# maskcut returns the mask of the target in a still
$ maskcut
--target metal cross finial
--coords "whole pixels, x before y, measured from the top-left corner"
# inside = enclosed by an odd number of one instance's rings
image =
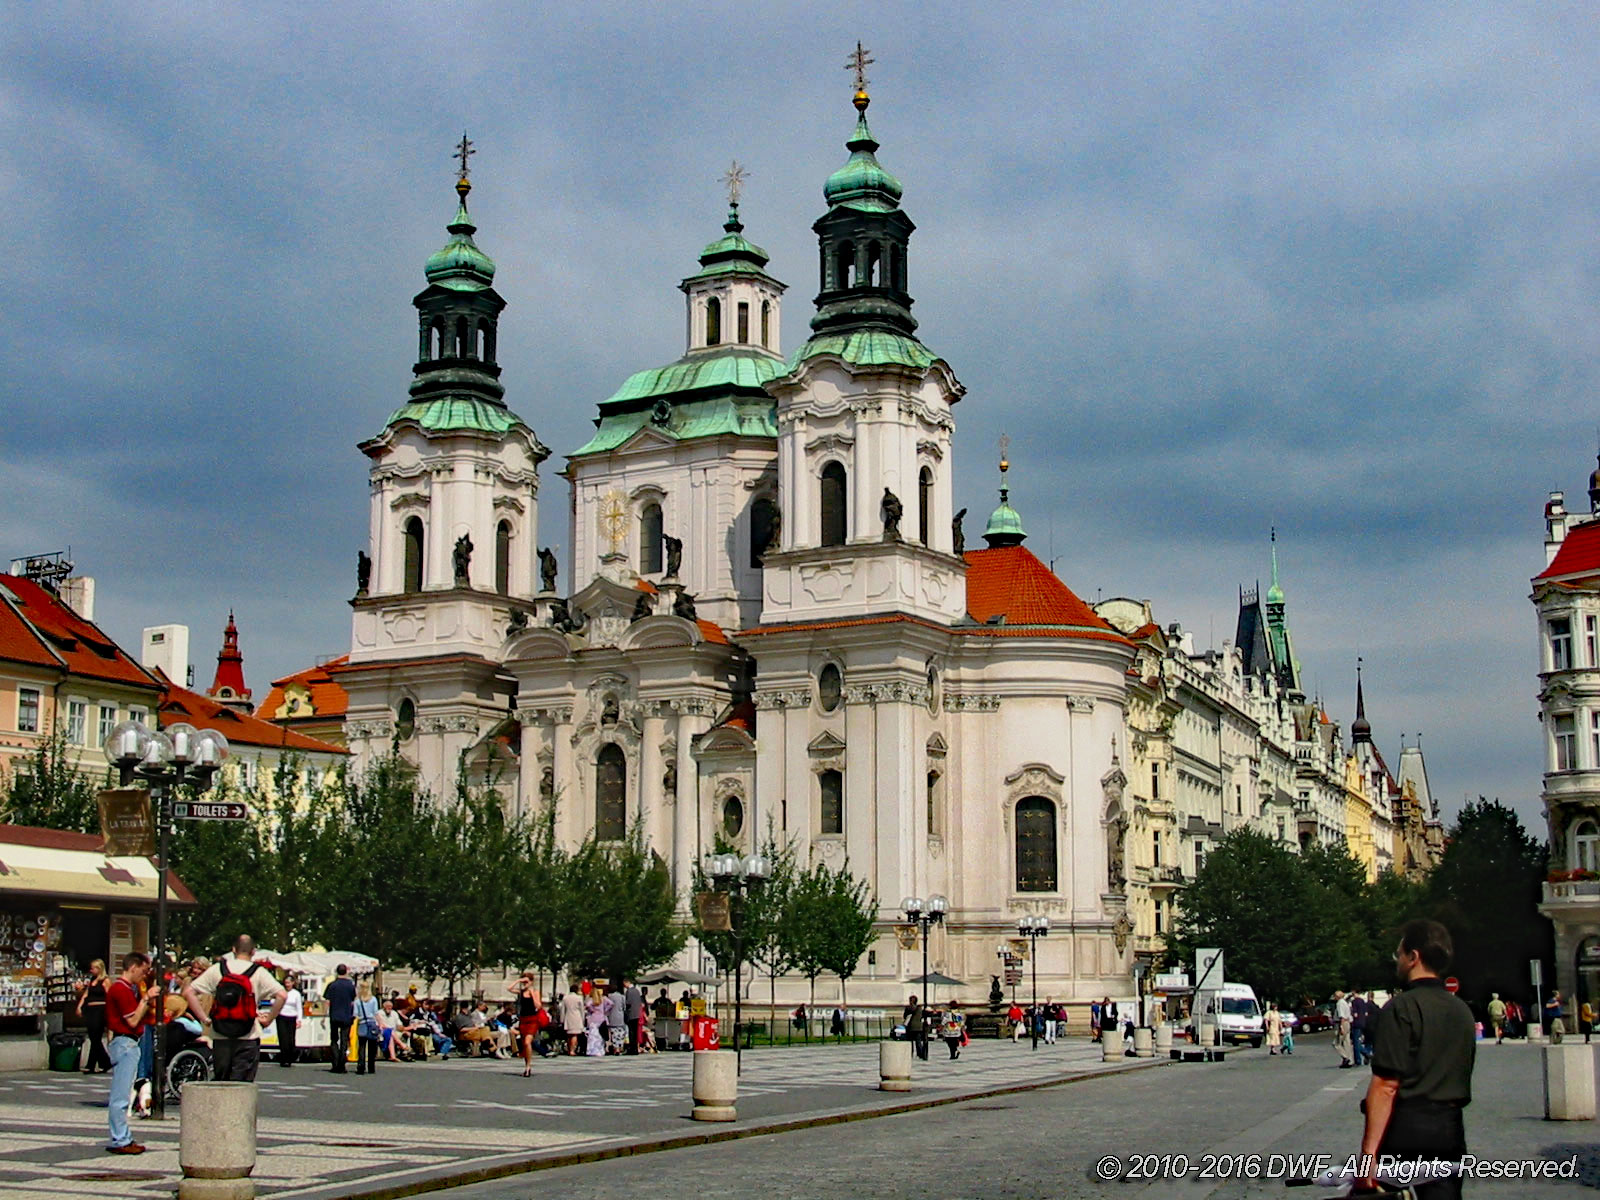
[[[1005,472],[1009,467],[1008,459],[1008,450],[1011,440],[1008,435],[1002,434],[999,439],[1000,463],[1000,469]]]
[[[461,178],[466,178],[470,172],[468,159],[477,152],[464,130],[462,139],[453,153],[453,157],[458,157],[460,161],[459,169]]]
[[[868,80],[865,68],[877,61],[870,56],[870,52],[865,50],[859,40],[856,49],[846,62],[845,69],[855,71],[856,91],[861,92],[865,91]]]
[[[739,206],[743,186],[749,177],[748,172],[734,159],[728,169],[721,178],[728,190],[730,206],[735,207]]]

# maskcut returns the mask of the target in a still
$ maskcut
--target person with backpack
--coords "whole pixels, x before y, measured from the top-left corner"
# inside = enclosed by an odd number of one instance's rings
[[[257,1073],[261,1027],[274,1024],[287,998],[287,993],[268,970],[253,961],[255,946],[249,935],[240,935],[234,942],[232,953],[223,956],[190,986],[203,1005],[213,1032],[214,1078],[220,1081],[254,1082]]]

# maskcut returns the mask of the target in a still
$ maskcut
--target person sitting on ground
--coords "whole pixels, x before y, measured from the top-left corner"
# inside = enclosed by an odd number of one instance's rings
[[[399,1032],[404,1024],[403,1019],[395,1009],[393,1000],[384,1000],[376,1018],[380,1033],[380,1051],[389,1062],[402,1062]]]
[[[425,1002],[418,1012],[417,1017],[425,1027],[433,1049],[440,1057],[442,1061],[448,1061],[450,1053],[454,1048],[454,1040],[445,1033],[436,1001]]]

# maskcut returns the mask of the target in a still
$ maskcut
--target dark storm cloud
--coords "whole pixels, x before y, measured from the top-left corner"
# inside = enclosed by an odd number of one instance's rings
[[[878,4],[853,23],[803,7],[384,6],[82,8],[6,5],[0,187],[7,272],[0,543],[16,554],[67,545],[99,582],[102,619],[128,641],[148,622],[188,622],[202,683],[228,606],[238,608],[252,686],[345,647],[352,561],[366,534],[364,461],[354,449],[403,398],[415,339],[410,301],[451,210],[448,146],[466,125],[479,145],[472,207],[507,301],[500,351],[512,404],[560,454],[583,442],[596,404],[628,373],[681,352],[680,280],[722,218],[716,176],[735,155],[752,170],[744,218],[789,283],[786,345],[804,336],[822,178],[842,160],[851,117],[843,57],[858,36],[875,50],[873,125],[918,226],[910,270],[922,332],[971,389],[958,412],[958,500],[981,518],[992,506],[996,437],[1013,436],[1014,494],[1038,549],[1081,594],[1145,596],[1204,643],[1231,637],[1236,586],[1267,573],[1267,529],[1276,524],[1299,655],[1334,715],[1348,722],[1356,653],[1366,656],[1372,716],[1386,748],[1422,729],[1439,794],[1500,793],[1534,819],[1540,763],[1527,580],[1541,565],[1539,507],[1550,485],[1578,492],[1595,436],[1597,365],[1597,39],[1587,6],[1009,6],[997,10]],[[567,542],[561,481],[545,474],[543,540]]]

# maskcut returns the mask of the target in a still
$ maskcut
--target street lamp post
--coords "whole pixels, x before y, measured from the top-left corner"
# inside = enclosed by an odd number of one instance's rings
[[[919,1057],[923,1055],[927,1037],[927,1013],[929,987],[928,974],[928,951],[930,926],[943,923],[948,907],[948,901],[943,895],[935,894],[925,899],[914,896],[904,898],[901,906],[907,921],[920,927],[922,958],[922,996],[920,1001],[924,1010],[922,1025],[922,1040],[916,1044]]]
[[[103,747],[108,760],[118,768],[121,785],[127,787],[138,777],[148,782],[158,821],[158,893],[154,964],[157,983],[161,990],[161,1008],[154,1017],[151,1111],[152,1119],[164,1119],[165,1016],[167,933],[168,870],[174,788],[185,784],[202,793],[210,788],[215,775],[230,751],[225,736],[214,730],[201,731],[186,723],[176,723],[164,730],[150,731],[139,721],[129,720],[114,726]]]
[[[1032,962],[1032,1013],[1030,1019],[1030,1029],[1032,1037],[1032,1048],[1036,1051],[1038,1047],[1038,1031],[1039,1019],[1037,977],[1038,953],[1038,939],[1048,935],[1049,927],[1049,917],[1042,915],[1021,917],[1018,922],[1018,931],[1021,936],[1030,939],[1030,958]]]
[[[735,997],[734,1050],[742,1070],[740,1031],[742,1017],[742,964],[744,953],[744,910],[746,898],[760,889],[771,875],[771,862],[765,855],[755,854],[744,857],[731,853],[710,855],[706,863],[706,873],[711,879],[713,888],[729,895],[730,922],[734,951]]]

